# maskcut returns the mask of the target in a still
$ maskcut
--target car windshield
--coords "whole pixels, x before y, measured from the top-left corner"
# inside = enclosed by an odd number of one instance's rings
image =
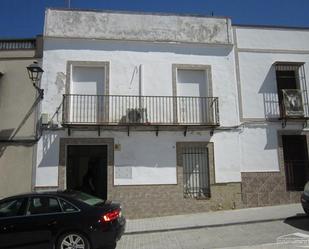
[[[72,194],[72,198],[73,197],[89,205],[94,206],[99,204],[104,203],[104,200],[101,199],[97,197],[81,192],[74,192],[74,194]]]

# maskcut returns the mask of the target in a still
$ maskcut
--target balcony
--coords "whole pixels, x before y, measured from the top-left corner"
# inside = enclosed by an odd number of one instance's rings
[[[138,96],[116,95],[72,95],[68,94],[63,96],[63,105],[62,120],[63,126],[116,126],[153,127],[163,126],[176,127],[182,126],[209,127],[214,127],[219,126],[218,97],[184,97],[162,96]]]

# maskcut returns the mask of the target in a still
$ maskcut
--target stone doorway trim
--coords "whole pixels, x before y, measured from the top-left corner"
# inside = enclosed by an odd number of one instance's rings
[[[62,190],[66,189],[66,176],[67,154],[67,149],[68,145],[107,145],[107,173],[108,179],[107,188],[108,190],[110,186],[113,186],[113,177],[109,177],[114,175],[114,139],[112,138],[60,138],[59,162],[58,173],[58,189]],[[107,195],[109,194],[107,191]]]

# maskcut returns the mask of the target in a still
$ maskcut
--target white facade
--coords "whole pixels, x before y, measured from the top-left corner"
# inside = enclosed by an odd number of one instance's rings
[[[305,76],[309,74],[309,30],[276,28],[240,27],[234,27],[237,40],[237,45],[239,69],[239,92],[241,107],[241,119],[243,123],[251,123],[251,125],[247,125],[241,136],[242,172],[279,172],[278,143],[278,131],[283,130],[305,130],[302,123],[288,123],[284,129],[280,121],[274,122],[268,122],[266,121],[280,116],[276,77],[275,62],[300,62],[304,63]]]
[[[41,111],[52,116],[62,101],[62,96],[65,92],[65,82],[62,78],[59,85],[59,78],[66,73],[66,61],[108,61],[110,65],[110,95],[139,95],[139,75],[134,72],[139,65],[143,65],[143,95],[166,96],[172,96],[172,64],[207,65],[211,66],[213,96],[219,97],[220,109],[220,123],[225,126],[238,125],[237,94],[236,89],[233,48],[227,47],[211,47],[199,45],[163,44],[152,44],[140,42],[114,42],[105,41],[53,39],[45,38],[43,67],[45,71],[41,83],[45,91],[45,96]],[[123,146],[120,155],[115,154],[115,166],[128,166],[133,168],[132,179],[127,180],[115,179],[115,184],[176,184],[176,160],[175,147],[177,141],[213,141],[218,149],[215,154],[216,160],[216,181],[221,182],[235,182],[240,181],[240,164],[238,152],[226,155],[226,149],[224,145],[229,144],[231,149],[237,148],[239,142],[234,133],[229,131],[216,133],[210,139],[208,130],[204,132],[193,132],[197,135],[183,136],[183,132],[172,132],[160,133],[157,138],[153,132],[138,134],[132,132],[129,137],[121,135],[117,132],[107,132],[107,137],[113,137]],[[37,177],[38,186],[57,186],[57,167],[50,167],[60,160],[57,157],[59,153],[55,153],[52,158],[53,163],[47,161],[45,166],[39,167]],[[151,157],[151,151],[163,157],[161,162],[155,162]],[[134,154],[148,157],[148,162],[144,158],[134,159]],[[91,134],[83,132],[83,136],[96,137],[97,133]],[[40,142],[38,148],[38,163],[40,166]],[[166,147],[158,148],[161,143],[166,143]],[[132,148],[128,143],[139,144]],[[106,137],[103,132],[100,137]],[[126,151],[126,147],[133,151]],[[148,152],[142,153],[147,148]],[[64,50],[67,46],[71,47]]]
[[[122,95],[149,96],[177,96],[218,97],[220,123],[219,127],[190,130],[185,134],[183,129],[159,131],[157,137],[155,131],[133,131],[101,130],[100,134],[96,131],[74,130],[69,134],[67,128],[45,129],[37,147],[36,187],[58,187],[59,182],[60,138],[113,138],[115,144],[113,182],[114,186],[129,185],[177,185],[177,160],[176,143],[181,142],[212,142],[214,147],[214,166],[215,184],[242,182],[242,173],[271,172],[280,172],[280,161],[278,131],[289,130],[303,131],[303,123],[288,123],[283,129],[279,110],[275,62],[303,63],[305,75],[309,75],[309,30],[300,29],[249,27],[231,26],[228,19],[215,19],[171,16],[147,15],[143,16],[145,24],[142,28],[122,22],[116,24],[120,14],[95,13],[94,24],[107,25],[107,29],[89,30],[91,36],[87,37],[89,12],[81,13],[81,26],[76,25],[71,21],[79,18],[74,11],[58,11],[48,10],[45,29],[43,65],[44,74],[40,85],[46,90],[41,112],[53,117],[53,123],[57,123],[55,114],[63,99],[63,94]],[[134,23],[141,19],[141,14],[126,14],[121,17]],[[191,40],[188,29],[183,27],[195,26],[195,35]],[[57,17],[64,21],[62,27],[56,24]],[[158,27],[165,28],[165,32],[159,32]],[[61,125],[61,114],[57,124]],[[201,113],[201,106],[195,108]],[[200,29],[206,32],[199,35]],[[176,18],[179,26],[175,26]],[[184,32],[183,37],[178,32]],[[180,69],[175,73],[175,67]],[[171,33],[166,31],[171,28]]]

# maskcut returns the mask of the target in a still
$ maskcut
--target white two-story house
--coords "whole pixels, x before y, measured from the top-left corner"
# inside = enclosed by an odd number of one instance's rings
[[[276,27],[263,27],[237,26],[233,27],[236,56],[237,80],[239,98],[239,108],[240,120],[244,127],[241,137],[242,143],[240,148],[241,160],[243,203],[247,206],[258,206],[296,202],[300,202],[300,194],[309,178],[308,147],[308,128],[307,121],[309,116],[308,109],[309,42],[309,29]]]
[[[297,168],[308,169],[306,154],[294,157],[293,148],[298,151],[304,147],[304,133],[308,109],[305,76],[309,60],[308,52],[309,30],[303,30],[232,26],[229,18],[180,15],[47,9],[44,30],[43,75],[41,85],[45,92],[41,110],[43,134],[36,147],[35,189],[76,189],[121,202],[128,217],[142,217],[285,203],[297,201],[300,189],[307,177],[300,181]],[[287,101],[289,97],[301,102],[297,106]],[[294,76],[295,83],[291,87],[287,85]],[[295,173],[293,177],[287,176],[286,172]],[[286,187],[287,179],[291,180]]]

